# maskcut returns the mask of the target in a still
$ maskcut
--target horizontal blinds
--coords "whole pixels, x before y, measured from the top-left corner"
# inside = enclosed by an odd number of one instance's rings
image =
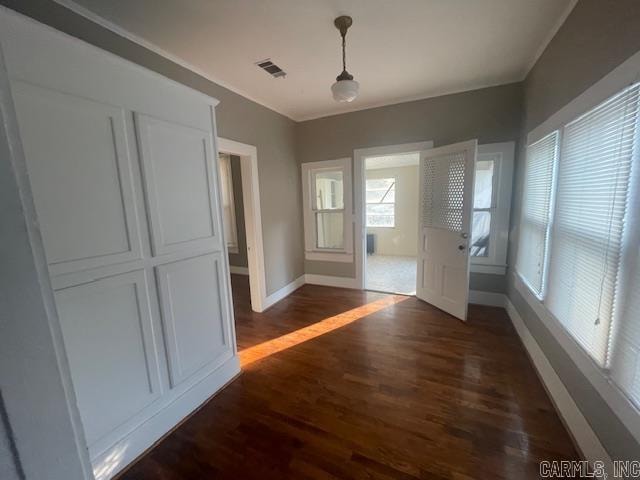
[[[549,223],[550,208],[554,166],[557,153],[558,133],[554,132],[527,147],[526,156],[525,178],[519,238],[518,255],[516,265],[516,270],[538,297],[542,296],[544,275],[543,275]]]
[[[628,88],[564,127],[558,165],[554,220],[551,232],[547,303],[548,308],[585,350],[602,366],[607,365],[609,335],[613,320],[623,239],[624,220],[628,204],[631,171],[638,118],[638,85]]]

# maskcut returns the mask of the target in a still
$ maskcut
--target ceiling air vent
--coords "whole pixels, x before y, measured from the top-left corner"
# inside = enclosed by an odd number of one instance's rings
[[[256,65],[271,75],[275,78],[285,78],[286,74],[280,67],[276,65],[269,59],[266,59],[255,63]]]

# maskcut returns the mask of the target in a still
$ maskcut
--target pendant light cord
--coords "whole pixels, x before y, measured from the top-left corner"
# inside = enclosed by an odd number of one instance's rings
[[[342,36],[342,55],[343,67],[343,71],[346,71],[346,32],[340,36]]]

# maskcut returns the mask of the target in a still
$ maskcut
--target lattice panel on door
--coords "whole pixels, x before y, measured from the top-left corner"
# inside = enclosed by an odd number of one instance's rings
[[[452,231],[461,231],[463,221],[465,171],[466,161],[464,152],[456,152],[435,157],[423,158],[423,169],[424,175],[422,180],[424,185],[423,202],[423,226],[441,228]]]

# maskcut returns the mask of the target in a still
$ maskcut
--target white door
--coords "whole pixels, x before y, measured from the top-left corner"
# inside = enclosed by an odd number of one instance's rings
[[[474,169],[477,147],[477,140],[471,140],[422,152],[420,162],[420,203],[419,216],[418,263],[416,296],[462,320],[466,320],[469,288],[469,248],[473,199]]]

